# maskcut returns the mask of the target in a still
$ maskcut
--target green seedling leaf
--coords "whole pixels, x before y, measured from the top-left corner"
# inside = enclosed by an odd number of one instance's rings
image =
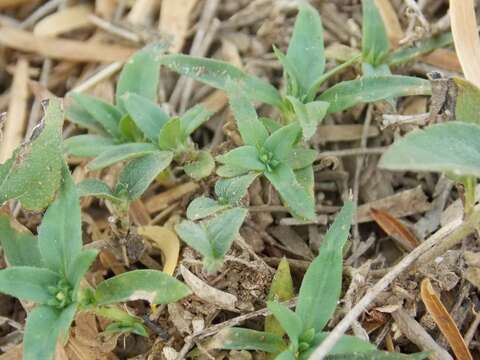
[[[271,171],[263,173],[276,189],[287,206],[294,216],[304,219],[311,220],[315,218],[315,212],[314,199],[297,180],[295,174],[291,168],[284,164],[280,164]]]
[[[405,354],[386,352],[377,350],[377,351],[368,352],[362,353],[354,353],[346,354],[330,355],[325,358],[327,360],[420,360],[428,358],[429,353],[421,353],[405,355]]]
[[[364,77],[372,77],[387,76],[391,76],[392,74],[388,65],[386,64],[382,64],[375,66],[372,65],[368,63],[362,63],[362,73]]]
[[[195,223],[191,221],[183,221],[175,227],[175,231],[181,239],[191,247],[200,253],[205,257],[214,257],[213,250],[209,240],[208,235],[204,226]]]
[[[286,347],[281,337],[273,334],[249,329],[239,328],[232,327],[232,328],[223,329],[208,343],[207,347],[210,349],[246,350],[254,350],[272,353],[280,352]]]
[[[330,104],[327,102],[320,101],[316,101],[305,104],[301,102],[297,99],[293,97],[287,97],[294,110],[297,119],[303,131],[303,136],[305,140],[310,139],[315,133],[317,129],[318,125],[323,119],[327,113],[327,110]]]
[[[396,75],[391,76],[373,77],[368,77],[339,83],[330,88],[320,95],[318,100],[329,102],[328,113],[339,112],[361,103],[373,102],[385,99],[403,96],[424,95],[431,95],[431,86],[429,82],[423,79],[412,77]]]
[[[85,134],[74,136],[69,138],[64,141],[64,146],[66,154],[81,157],[95,157],[99,155],[103,152],[109,149],[116,144],[114,140],[110,138],[98,135]]]
[[[162,128],[159,134],[159,145],[162,150],[178,151],[184,148],[187,137],[184,133],[182,127],[180,118],[176,117],[169,120]]]
[[[116,102],[118,106],[126,111],[122,99],[123,95],[127,93],[134,93],[155,102],[156,101],[160,75],[160,59],[165,49],[161,44],[152,44],[136,52],[124,66],[119,77],[116,92]]]
[[[148,333],[145,328],[142,324],[138,322],[126,323],[119,322],[115,322],[110,324],[106,327],[106,328],[103,333],[106,334],[131,333],[139,335],[139,336],[148,337]]]
[[[0,205],[10,199],[18,199],[26,210],[40,210],[52,202],[61,184],[61,174],[64,161],[62,151],[62,140],[63,112],[61,106],[61,100],[57,98],[51,98],[45,112],[44,125],[43,129],[37,137],[16,149],[12,157],[0,166]]]
[[[314,183],[315,183],[313,167],[311,165],[297,170],[294,170],[295,178],[296,178],[298,182],[313,199],[314,195]]]
[[[384,22],[374,0],[364,0],[362,3],[362,51],[363,60],[375,67],[381,64],[389,51],[389,41]]]
[[[217,167],[216,171],[217,175],[221,177],[228,178],[240,176],[246,174],[250,172],[248,169],[241,168],[227,164]]]
[[[262,146],[268,136],[268,133],[266,129],[258,118],[255,109],[241,89],[241,88],[232,82],[228,86],[228,93],[230,105],[236,121],[237,127],[244,142],[247,145],[258,147]]]
[[[267,117],[260,117],[259,119],[267,130],[267,133],[270,134],[279,129],[280,127],[281,129],[281,124],[275,120]]]
[[[90,115],[81,105],[77,103],[73,99],[65,111],[65,117],[71,122],[77,125],[82,128],[88,129],[96,133],[104,134],[105,130],[100,123],[95,120],[95,118]]]
[[[239,205],[240,201],[247,195],[248,189],[253,182],[258,176],[258,173],[250,173],[245,175],[231,178],[227,179],[221,179],[216,182],[215,187],[215,193],[220,203],[235,206]]]
[[[295,354],[290,351],[291,350],[286,350],[278,355],[275,359],[276,360],[296,360]]]
[[[200,151],[196,153],[196,159],[189,163],[184,166],[184,170],[186,174],[190,177],[195,180],[199,180],[204,178],[210,175],[213,171],[215,167],[215,162],[211,154],[207,151]]]
[[[294,344],[295,350],[298,346],[298,342],[301,335],[303,331],[303,323],[299,316],[294,312],[284,305],[280,303],[271,301],[266,304],[268,308],[272,313],[273,315],[278,321],[281,326],[286,332],[290,340]]]
[[[187,209],[186,215],[188,219],[193,221],[202,219],[212,215],[225,209],[229,207],[229,205],[223,205],[212,199],[204,196],[202,196],[194,199],[189,205]]]
[[[144,156],[158,151],[158,149],[155,145],[148,143],[127,143],[118,145],[109,148],[94,159],[87,165],[90,170],[98,170],[111,165],[118,162],[132,159]]]
[[[39,304],[46,304],[54,297],[48,288],[51,287],[55,287],[60,279],[59,275],[56,273],[47,269],[27,266],[14,266],[0,271],[0,292],[16,297],[23,300],[32,301]]]
[[[456,176],[470,175],[480,177],[480,144],[478,141],[480,134],[480,125],[458,122],[451,122],[449,123],[433,125],[423,130],[413,131],[400,140],[394,143],[383,155],[380,161],[379,166],[386,169],[393,170],[430,171],[451,173]]]
[[[343,354],[348,354],[355,353],[359,354],[366,353],[370,353],[376,351],[376,347],[368,342],[354,336],[343,335],[337,342],[330,352],[329,351],[329,356]],[[307,351],[301,353],[300,360],[307,360],[313,352],[325,339],[329,334],[328,332],[322,332],[317,334],[316,334]]]
[[[179,300],[189,295],[191,292],[189,288],[181,282],[163,272],[154,270],[136,270],[123,273],[100,283],[95,291],[95,295],[96,305],[106,305],[123,302],[137,300],[144,300],[148,301],[152,304],[168,304]]]
[[[80,285],[81,280],[87,272],[90,267],[95,260],[99,250],[93,249],[83,250],[75,259],[72,264],[69,272],[67,276],[67,279],[73,288],[73,300],[76,301],[78,296],[78,289]]]
[[[354,211],[352,202],[348,200],[345,204],[328,231],[322,244],[319,250],[319,254],[310,265],[303,279],[299,294],[299,299],[296,312],[303,321],[305,331],[313,328],[316,332],[320,332],[327,323],[335,311],[341,290],[343,256],[343,247],[348,237]],[[318,303],[321,298],[321,304]]]
[[[196,105],[183,114],[180,118],[182,126],[183,131],[186,136],[190,135],[210,118],[213,113],[207,110],[204,106],[200,105]]]
[[[80,253],[82,245],[81,216],[79,198],[72,178],[65,164],[63,171],[63,183],[57,198],[49,207],[45,213],[41,224],[38,229],[38,242],[41,255],[45,264],[49,269],[65,276],[69,273],[72,263]]]
[[[253,76],[245,74],[243,71],[225,62],[217,60],[196,57],[180,54],[164,55],[161,60],[163,65],[176,72],[202,82],[213,87],[226,91],[228,82],[233,81],[237,82],[241,84],[250,100],[259,101],[278,107],[282,107],[282,100],[280,95],[276,89],[267,82]]]
[[[76,304],[71,304],[70,306],[62,310],[47,306],[38,306],[31,311],[27,319],[23,344],[23,359],[34,360],[53,360],[55,353],[58,338],[64,339],[68,335],[68,331],[76,312]]]
[[[278,161],[283,162],[288,156],[294,147],[300,139],[302,130],[298,123],[294,122],[289,125],[284,126],[270,135],[266,140],[264,144],[265,150],[272,153],[274,159]]]
[[[455,116],[456,120],[464,122],[473,123],[480,125],[480,89],[473,84],[464,79],[458,78],[452,78],[457,87],[457,94],[455,108]]]
[[[0,243],[9,266],[20,266],[43,267],[37,240],[26,228],[22,227],[18,224],[6,214],[0,212]]]
[[[299,97],[301,96],[297,79],[301,78],[300,77],[295,66],[291,62],[283,52],[274,45],[273,46],[273,50],[275,55],[281,64],[282,64],[287,84],[287,95],[295,97]]]
[[[73,93],[71,96],[77,104],[78,104],[108,132],[113,138],[120,138],[119,124],[123,114],[114,106],[94,97],[79,93]]]
[[[157,144],[159,134],[161,129],[169,120],[168,115],[155,103],[149,99],[133,93],[127,93],[123,95],[122,100],[123,105],[130,116],[137,126],[150,141]]]
[[[241,169],[246,171],[243,172],[252,171],[264,171],[265,167],[264,163],[259,159],[259,155],[256,148],[250,145],[244,145],[236,148],[230,151],[225,154],[217,156],[216,159],[220,163],[231,166],[232,168],[236,168]]]
[[[107,199],[111,201],[121,201],[121,199],[117,197],[106,183],[97,179],[85,179],[80,182],[77,186],[77,191],[79,197],[91,196],[99,198]]]
[[[115,192],[116,197],[120,198],[125,197],[128,201],[132,201],[140,197],[159,174],[169,166],[172,160],[173,156],[172,152],[166,151],[157,151],[153,153],[130,161],[123,169],[119,175]]]
[[[119,129],[122,136],[122,140],[129,142],[144,142],[144,136],[141,130],[137,126],[136,124],[128,114],[125,114],[121,119],[119,125]]]
[[[323,74],[325,66],[324,44],[323,37],[323,30],[320,17],[316,10],[310,5],[302,2],[299,6],[299,10],[286,56],[290,63],[294,65],[296,69],[297,79],[300,91],[300,95],[306,95],[308,91],[317,79]]]
[[[303,148],[301,147],[297,147],[292,150],[288,155],[287,159],[285,161],[291,168],[295,170],[304,168],[311,165],[318,157],[318,153],[316,150]]]

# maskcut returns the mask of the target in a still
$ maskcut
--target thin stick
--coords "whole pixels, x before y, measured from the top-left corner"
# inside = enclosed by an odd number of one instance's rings
[[[355,156],[368,155],[379,154],[383,154],[389,147],[377,147],[375,148],[359,148],[340,150],[327,151],[321,152],[318,156],[318,160],[326,157],[334,157]]]
[[[439,244],[446,242],[452,242],[453,240],[463,239],[474,232],[476,227],[480,222],[480,211],[476,210],[467,221],[462,224],[462,220],[453,222],[441,229],[407,255],[371,288],[366,294],[337,325],[310,357],[309,360],[320,360],[324,359],[343,334],[346,332],[351,325],[389,284],[404,271],[408,269],[420,256]]]
[[[84,92],[94,86],[98,83],[111,76],[117,72],[122,68],[123,62],[118,61],[108,65],[86,80],[68,92]]]

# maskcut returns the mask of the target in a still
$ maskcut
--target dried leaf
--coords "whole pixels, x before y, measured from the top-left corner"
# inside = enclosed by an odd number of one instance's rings
[[[421,298],[426,307],[428,312],[433,318],[442,333],[446,338],[458,360],[474,360],[455,323],[433,288],[429,279],[425,278],[421,284]]]
[[[166,227],[154,226],[142,226],[137,229],[139,235],[143,236],[152,241],[153,246],[159,249],[163,255],[163,265],[164,263],[163,271],[173,276],[178,260],[180,249],[180,241],[174,232]]]
[[[383,230],[390,236],[400,243],[401,246],[410,251],[420,244],[415,235],[403,224],[393,216],[386,211],[373,208],[371,208],[370,212],[372,217]]]
[[[54,37],[58,35],[90,25],[89,15],[92,14],[92,7],[84,4],[82,4],[63,9],[45,17],[34,26],[33,33],[37,36],[47,36]]]

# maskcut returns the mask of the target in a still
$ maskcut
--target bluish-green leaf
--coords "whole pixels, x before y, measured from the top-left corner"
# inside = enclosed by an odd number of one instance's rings
[[[249,350],[255,350],[272,353],[276,353],[282,351],[285,346],[281,337],[274,334],[242,328],[237,328],[233,327],[221,330],[207,345],[209,349]]]
[[[0,243],[3,249],[4,254],[9,266],[23,266],[42,267],[43,263],[40,254],[36,238],[29,232],[27,228],[16,228],[14,221],[6,214],[0,212]]]
[[[97,305],[105,305],[136,300],[146,300],[153,304],[166,304],[175,302],[191,294],[190,289],[184,284],[178,280],[163,272],[155,270],[134,270],[129,272],[123,273],[100,283],[95,290],[95,299]]]
[[[275,359],[276,360],[296,360],[295,354],[290,351],[291,350],[286,350],[279,354]]]
[[[54,297],[48,290],[49,287],[55,287],[60,279],[58,274],[48,269],[26,266],[16,266],[14,267],[10,267],[0,271],[0,292],[6,294],[16,297],[22,300],[32,301],[39,304],[46,304]]]
[[[283,67],[284,72],[284,76],[286,79],[287,84],[287,88],[286,95],[288,96],[292,96],[296,98],[301,96],[299,87],[298,80],[301,76],[297,73],[297,69],[288,57],[279,49],[273,44],[273,50],[275,55]]]
[[[318,157],[318,153],[316,150],[299,147],[296,147],[289,153],[287,158],[285,161],[291,168],[295,170],[304,168],[311,165]]]
[[[164,46],[158,43],[154,43],[138,51],[127,61],[122,70],[119,77],[116,90],[116,102],[119,107],[123,109],[122,96],[128,92],[136,94],[155,102],[157,97],[158,86],[160,78],[160,58],[165,49]]]
[[[480,89],[473,84],[464,79],[458,78],[452,78],[457,88],[456,100],[455,107],[455,119],[458,121],[473,123],[480,125]]]
[[[469,175],[480,177],[480,143],[478,140],[480,137],[480,125],[461,122],[450,122],[430,126],[424,130],[417,130],[408,134],[403,138],[393,144],[382,157],[379,164],[380,167],[391,170],[401,170],[424,171],[446,172],[458,176]]]
[[[111,138],[99,135],[83,134],[67,138],[64,142],[65,151],[67,155],[71,155],[81,157],[95,157],[99,155],[103,152],[109,149],[113,146],[115,146],[115,142],[113,138]]]
[[[95,97],[79,93],[74,93],[71,95],[77,104],[78,104],[94,118],[109,134],[115,138],[120,138],[120,132],[118,128],[121,117],[122,119],[122,114],[116,107],[105,102]]]
[[[349,353],[333,355],[330,355],[325,358],[325,360],[420,360],[428,358],[429,354],[428,352],[411,354],[404,354],[392,352],[379,351],[377,350],[375,351],[359,353]]]
[[[105,130],[100,123],[91,116],[81,105],[77,103],[72,99],[71,103],[68,106],[65,111],[65,115],[66,119],[82,128],[88,129],[96,133],[103,134],[105,133]]]
[[[204,226],[197,224],[192,221],[183,221],[175,227],[175,231],[181,239],[191,247],[200,253],[205,257],[213,257],[212,247],[209,240],[208,235]]]
[[[123,105],[126,109],[126,110],[138,127],[151,142],[156,143],[161,129],[169,120],[168,115],[155,103],[149,99],[133,93],[125,93],[122,98]]]
[[[352,202],[348,200],[336,217],[335,221],[329,229],[319,250],[319,254],[310,265],[303,279],[299,294],[299,298],[296,312],[303,321],[305,331],[313,327],[317,333],[321,331],[334,313],[340,296],[343,264],[342,249],[348,237],[354,211]]]
[[[124,194],[128,200],[132,201],[140,197],[159,174],[169,166],[172,160],[173,156],[172,152],[166,151],[158,151],[133,160],[128,163],[123,169],[119,175],[115,191],[116,197],[122,197]]]
[[[122,142],[142,142],[146,139],[143,133],[130,116],[129,114],[125,114],[121,119],[119,123],[119,129],[121,134],[121,138]]]
[[[355,336],[343,335],[337,342],[330,352],[329,351],[329,356],[333,355],[351,353],[355,353],[359,354],[364,353],[368,353],[376,350],[376,347],[374,345]],[[302,353],[300,357],[301,360],[307,360],[315,349],[322,343],[329,334],[328,332],[322,332],[317,334],[316,334],[310,349]]]
[[[265,171],[265,165],[260,161],[257,150],[254,146],[246,145],[244,146],[238,147],[230,151],[225,154],[217,156],[216,159],[219,162],[236,168],[255,171]]]
[[[28,360],[53,360],[55,353],[58,338],[64,340],[68,334],[68,331],[76,313],[76,303],[69,306],[62,310],[47,306],[39,306],[33,309],[28,316],[26,324],[23,345],[23,359]]]
[[[84,250],[76,257],[72,263],[69,273],[67,275],[67,279],[73,288],[73,300],[76,301],[78,294],[78,289],[80,285],[80,282],[87,272],[92,264],[95,260],[99,250],[93,249],[87,249],[89,250]]]
[[[161,149],[164,150],[176,151],[180,150],[184,148],[187,137],[183,130],[180,118],[176,117],[169,120],[162,128],[159,134],[158,142]]]
[[[280,95],[276,89],[271,85],[263,80],[247,74],[232,65],[222,61],[211,59],[195,57],[181,54],[170,54],[162,57],[162,64],[176,72],[202,82],[216,88],[223,90],[227,90],[227,83],[232,80],[241,84],[250,100],[259,101],[278,107],[281,107],[282,100]]]
[[[270,172],[265,172],[264,174],[278,192],[285,203],[293,215],[302,219],[311,220],[315,218],[315,206],[313,197],[307,192],[297,180],[295,174],[291,168],[284,164],[280,164]]]
[[[298,123],[294,122],[282,127],[278,130],[271,134],[266,140],[264,144],[265,149],[271,152],[276,160],[281,161],[285,161],[288,157],[294,146],[297,144],[301,137],[301,128]]]
[[[63,183],[57,198],[48,208],[38,229],[38,237],[39,247],[44,263],[49,269],[65,276],[68,274],[72,263],[80,252],[82,246],[81,215],[79,199],[75,185],[69,171],[65,166],[63,173]]]
[[[363,0],[362,3],[362,54],[364,61],[365,61],[374,66],[381,64],[389,50],[389,40],[384,22],[374,0]]]
[[[180,118],[182,126],[183,131],[186,135],[190,135],[204,123],[208,121],[212,114],[212,112],[207,110],[203,105],[196,105],[183,114]]]
[[[280,303],[271,301],[267,303],[268,309],[272,312],[273,316],[278,320],[281,326],[287,334],[291,342],[297,347],[300,336],[303,331],[303,322],[301,318],[294,312],[284,305]]]
[[[121,201],[121,199],[116,196],[107,184],[100,180],[96,179],[86,179],[81,181],[81,182],[77,184],[77,191],[79,197],[92,196],[99,198],[107,199],[113,201]]]
[[[91,170],[98,170],[111,165],[120,161],[128,160],[136,158],[156,152],[158,149],[155,145],[148,143],[126,143],[118,145],[112,147],[103,152],[98,156],[90,162],[88,164],[88,168]]]
[[[314,176],[313,166],[310,165],[300,169],[294,170],[295,176],[298,182],[313,199],[314,196],[314,185],[315,181]]]
[[[229,178],[244,175],[251,172],[250,171],[250,170],[244,168],[240,168],[235,166],[226,164],[227,165],[222,165],[216,168],[216,174],[221,177]]]
[[[190,177],[195,180],[200,180],[210,175],[213,171],[215,167],[215,162],[212,156],[208,151],[203,150],[196,153],[196,158],[192,161],[184,165],[184,170],[186,174]]]
[[[305,104],[304,104],[297,99],[293,97],[287,97],[289,101],[292,105],[295,113],[296,118],[302,127],[304,140],[309,140],[316,132],[317,128],[319,124],[324,118],[327,113],[327,110],[330,104],[328,102],[320,101],[315,101]]]
[[[237,177],[226,179],[221,179],[216,182],[215,187],[215,193],[217,197],[221,203],[226,203],[230,205],[235,206],[239,204],[243,197],[247,194],[249,186],[251,185],[254,180],[258,177],[258,173],[250,173],[245,175]]]
[[[361,103],[367,103],[395,97],[419,95],[431,95],[431,86],[429,81],[419,78],[396,75],[391,76],[373,77],[362,78],[355,80],[341,82],[328,89],[319,96],[318,100],[329,102],[328,113],[339,112]]]
[[[293,33],[289,43],[287,54],[287,59],[296,67],[298,76],[297,82],[298,82],[302,95],[306,94],[317,78],[323,74],[325,66],[323,31],[321,20],[319,15],[315,9],[307,3],[301,3],[299,6],[299,12],[294,27]]]
[[[197,220],[205,218],[223,210],[229,207],[229,205],[220,204],[220,203],[210,198],[203,196],[194,199],[189,205],[187,209],[186,215],[189,220]]]

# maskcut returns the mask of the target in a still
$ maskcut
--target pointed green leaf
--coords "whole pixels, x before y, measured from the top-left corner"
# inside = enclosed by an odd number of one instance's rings
[[[305,140],[310,139],[316,132],[317,128],[319,124],[324,118],[327,113],[327,110],[330,104],[328,102],[320,101],[316,101],[304,104],[297,99],[292,97],[287,97],[290,102],[293,106],[296,117],[302,128],[303,132],[303,136]]]
[[[81,182],[77,184],[77,191],[79,197],[91,196],[99,198],[107,199],[113,201],[118,201],[122,200],[115,196],[115,195],[107,184],[100,180],[96,179],[86,179],[81,181]]]
[[[273,50],[275,55],[283,67],[284,73],[284,77],[286,78],[287,86],[287,95],[297,98],[302,96],[304,94],[300,94],[299,84],[298,83],[298,79],[300,79],[300,75],[297,73],[297,69],[290,59],[279,49],[273,44]]]
[[[78,290],[81,280],[85,275],[96,258],[98,254],[98,250],[94,249],[87,250],[83,250],[75,259],[72,264],[69,272],[67,275],[67,279],[73,288],[73,300],[76,301],[78,294]]]
[[[27,266],[15,266],[0,271],[0,292],[6,294],[19,298],[19,299],[31,301],[41,304],[46,304],[54,297],[48,290],[49,287],[55,287],[60,279],[59,275],[56,273],[47,269]]]
[[[115,191],[116,197],[122,197],[125,193],[127,200],[132,201],[140,197],[159,174],[169,166],[174,155],[168,151],[157,151],[153,153],[130,161],[123,169],[119,175]]]
[[[296,19],[292,36],[289,45],[287,53],[287,59],[296,67],[298,76],[297,82],[298,82],[302,95],[306,94],[317,78],[323,74],[325,66],[323,31],[321,20],[319,15],[315,9],[307,3],[301,3],[299,6],[299,12]]]
[[[122,114],[116,107],[105,102],[95,97],[79,93],[74,93],[71,95],[77,104],[78,104],[94,118],[109,134],[115,138],[120,138],[120,133],[118,128],[121,117],[122,119]]]
[[[98,170],[111,165],[118,162],[132,159],[144,156],[158,151],[158,149],[155,145],[148,143],[126,143],[111,147],[102,153],[90,162],[88,164],[88,168],[91,170]]]
[[[221,330],[206,346],[210,349],[248,350],[254,350],[272,353],[276,353],[282,351],[285,346],[282,338],[276,335],[264,332],[241,328],[232,327]]]
[[[458,78],[452,78],[457,87],[457,94],[455,108],[455,117],[457,121],[473,123],[480,125],[480,89],[473,84],[464,79]]]
[[[311,220],[315,218],[315,212],[314,199],[301,185],[297,180],[293,170],[285,164],[280,164],[270,172],[263,173],[276,189],[287,206],[293,215],[302,219]]]
[[[259,160],[257,149],[253,146],[247,145],[245,146],[238,147],[230,151],[225,154],[217,156],[216,159],[220,163],[228,165],[234,168],[256,171],[265,171],[265,165]]]
[[[281,303],[269,301],[267,304],[268,309],[272,312],[273,316],[278,320],[281,326],[286,332],[291,342],[298,346],[298,342],[301,335],[303,331],[303,323],[301,318],[297,314]]]
[[[216,168],[216,174],[221,177],[229,178],[239,176],[246,174],[250,172],[250,170],[242,168],[237,167],[232,165],[226,164],[227,165],[222,165]]]
[[[80,104],[76,103],[73,99],[68,106],[65,111],[65,115],[66,119],[82,128],[88,129],[96,133],[103,134],[105,133],[105,130],[99,122],[95,118],[91,116],[87,110],[83,108]],[[68,96],[69,99],[72,96]]]
[[[63,114],[60,98],[51,98],[46,109],[44,127],[36,138],[16,149],[12,157],[0,166],[0,205],[10,199],[18,199],[27,210],[38,210],[44,208],[52,201],[61,184],[62,167],[64,163],[62,145]]]
[[[265,149],[272,152],[274,159],[279,161],[283,161],[287,159],[295,144],[297,144],[301,137],[301,128],[298,123],[295,122],[288,125],[282,127],[278,130],[271,134],[266,140],[264,144]]]
[[[276,360],[296,360],[295,354],[290,351],[291,350],[286,350],[279,354],[275,359]]]
[[[34,360],[53,360],[55,353],[58,338],[66,338],[67,334],[76,312],[76,303],[69,306],[62,310],[47,306],[38,306],[32,310],[27,319],[23,344],[23,359]]]
[[[246,196],[249,187],[252,183],[259,175],[256,173],[250,173],[245,175],[237,177],[226,179],[221,179],[216,182],[215,187],[215,193],[217,197],[221,203],[227,203],[230,205],[235,206],[239,204],[242,198]]]
[[[169,120],[162,128],[159,134],[159,145],[162,150],[166,150],[175,151],[184,147],[187,136],[183,131],[180,118],[176,117]]]
[[[340,354],[355,353],[360,354],[365,353],[369,353],[376,350],[376,347],[372,344],[357,337],[353,336],[343,335],[335,345],[329,353],[329,356]],[[307,360],[313,352],[325,339],[329,334],[328,332],[323,332],[316,334],[314,340],[312,341],[311,348],[301,354],[300,360]]]
[[[127,93],[123,95],[122,100],[123,105],[134,122],[143,133],[151,142],[156,143],[161,129],[169,120],[168,115],[155,103],[147,98],[141,96],[134,93]]]
[[[183,221],[175,227],[175,231],[181,239],[191,247],[200,253],[205,257],[213,257],[212,247],[208,238],[208,235],[204,226],[195,223],[191,221]]]
[[[318,157],[318,153],[316,150],[303,148],[299,147],[296,147],[289,153],[287,158],[285,161],[291,168],[295,170],[304,168],[311,165]]]
[[[75,136],[69,138],[64,141],[64,146],[66,154],[69,155],[81,157],[94,157],[99,155],[103,152],[109,149],[115,145],[115,141],[111,138],[106,137],[98,135],[83,134]]]
[[[186,135],[190,135],[204,123],[209,120],[209,119],[213,113],[209,111],[202,105],[196,105],[183,114],[180,118],[182,126],[183,131]]]
[[[125,114],[121,119],[119,123],[119,128],[121,135],[122,142],[142,142],[145,140],[145,136],[132,119],[129,114]]]
[[[271,85],[263,80],[247,74],[232,65],[225,62],[213,59],[202,58],[179,54],[170,54],[162,57],[162,64],[176,72],[202,82],[215,88],[223,90],[227,90],[227,83],[232,80],[239,83],[244,88],[249,99],[266,103],[277,107],[281,107],[282,100],[277,90]]]
[[[103,332],[103,334],[116,334],[131,333],[139,335],[139,336],[148,337],[148,333],[143,324],[136,322],[130,322],[126,323],[118,322],[113,322],[108,325]]]
[[[313,167],[312,165],[303,168],[295,170],[294,169],[295,177],[298,182],[313,199],[314,196],[314,185],[315,183]]]
[[[68,274],[72,263],[80,252],[82,246],[81,215],[79,199],[76,190],[75,185],[69,171],[65,166],[63,173],[63,183],[57,198],[49,207],[45,213],[41,224],[38,230],[38,240],[40,252],[44,262],[49,269],[65,276]]]
[[[0,213],[0,243],[3,249],[4,254],[9,266],[23,266],[42,267],[43,263],[41,258],[37,240],[26,228],[16,228],[13,221],[6,214]]]
[[[202,196],[194,199],[189,205],[187,209],[186,215],[189,220],[197,220],[205,218],[223,210],[229,207],[229,205],[223,205],[212,199],[204,196]]]
[[[377,66],[374,66],[368,63],[362,63],[362,73],[364,77],[372,77],[391,76],[392,74],[388,65],[386,64],[381,64]]]
[[[374,66],[380,65],[389,51],[389,41],[385,25],[378,9],[375,3],[375,0],[364,0],[362,3],[362,52],[363,60]]]
[[[450,122],[448,123],[433,125],[423,130],[417,130],[410,133],[403,138],[393,144],[383,155],[380,161],[379,166],[386,169],[395,170],[430,171],[451,173],[457,176],[470,175],[480,177],[480,144],[478,140],[480,135],[480,125],[460,122]]]
[[[281,128],[282,125],[277,121],[273,119],[266,117],[260,117],[259,119],[262,123],[266,129],[268,134],[272,134],[272,133],[280,128]]]
[[[316,332],[321,331],[334,313],[340,296],[342,277],[343,254],[342,250],[344,245],[347,240],[353,216],[353,203],[349,201],[344,204],[326,235],[319,250],[319,254],[310,265],[303,279],[299,294],[299,299],[296,312],[304,322],[304,331],[314,328]]]
[[[355,80],[341,82],[328,89],[318,97],[318,100],[329,102],[328,113],[339,112],[361,103],[366,103],[373,102],[394,97],[420,95],[431,95],[431,86],[429,81],[419,78],[396,75],[391,76],[371,77],[362,78]]]
[[[191,293],[190,289],[184,284],[164,272],[153,270],[136,270],[123,273],[100,283],[95,290],[95,299],[97,305],[105,305],[136,300],[146,300],[153,304],[168,304],[179,300],[187,296]]]
[[[420,360],[428,358],[429,354],[428,352],[412,354],[403,354],[391,352],[377,351],[370,351],[372,352],[356,353],[349,353],[334,355],[330,355],[325,358],[327,360]]]
[[[195,180],[200,180],[210,175],[213,171],[215,167],[215,162],[212,156],[208,151],[203,150],[196,153],[196,159],[188,163],[184,166],[184,170],[186,174],[190,177]]]

